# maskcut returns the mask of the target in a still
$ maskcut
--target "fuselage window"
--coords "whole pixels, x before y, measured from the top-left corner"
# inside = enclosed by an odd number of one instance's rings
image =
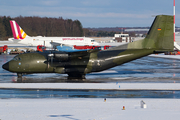
[[[91,42],[95,42],[95,40],[91,40]]]
[[[18,61],[22,60],[21,59],[21,58],[16,56],[16,57],[13,58],[13,60]]]

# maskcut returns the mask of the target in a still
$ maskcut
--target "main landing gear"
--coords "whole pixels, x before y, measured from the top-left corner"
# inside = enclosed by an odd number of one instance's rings
[[[68,79],[82,79],[80,80],[85,79],[86,79],[85,76],[85,74],[77,73],[68,73]]]
[[[22,73],[17,73],[18,78],[22,78]]]
[[[17,73],[17,83],[22,83],[22,73]]]

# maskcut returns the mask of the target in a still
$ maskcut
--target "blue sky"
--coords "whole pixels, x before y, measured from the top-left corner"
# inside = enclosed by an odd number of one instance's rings
[[[0,16],[9,16],[13,17],[22,16],[29,16],[52,17],[62,17],[65,19],[70,19],[74,20],[78,19],[82,23],[83,27],[97,27],[95,28],[102,27],[143,27],[150,26],[153,20],[155,15],[162,14],[173,15],[173,0],[0,0]],[[180,27],[180,0],[176,0],[176,26]]]

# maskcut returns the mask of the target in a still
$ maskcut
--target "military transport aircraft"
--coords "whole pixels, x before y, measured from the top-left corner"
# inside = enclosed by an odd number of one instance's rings
[[[157,15],[147,35],[144,39],[114,47],[104,50],[90,50],[73,52],[53,51],[36,52],[28,53],[21,54],[16,56],[11,60],[3,65],[3,69],[13,72],[17,73],[18,77],[20,77],[24,74],[41,73],[54,73],[67,74],[73,78],[85,78],[86,73],[97,72],[102,71],[134,60],[151,54],[157,53],[161,53],[169,51],[173,51],[174,46],[173,39],[174,41],[173,30],[173,16],[163,15]]]

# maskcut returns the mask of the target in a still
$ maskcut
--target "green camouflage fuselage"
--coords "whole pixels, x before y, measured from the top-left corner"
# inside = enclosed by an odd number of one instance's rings
[[[63,74],[73,73],[77,73],[84,74],[92,72],[97,72],[102,71],[133,60],[153,53],[155,51],[150,49],[151,50],[111,50],[88,53],[87,55],[80,57],[75,57],[66,59],[68,60],[63,60],[59,61],[58,58],[48,58],[48,55],[53,53],[47,53],[49,52],[44,53],[38,52],[21,54],[15,57],[13,60],[9,61],[9,71],[19,73],[54,73],[52,72]],[[55,53],[53,54],[57,54],[59,53]]]

